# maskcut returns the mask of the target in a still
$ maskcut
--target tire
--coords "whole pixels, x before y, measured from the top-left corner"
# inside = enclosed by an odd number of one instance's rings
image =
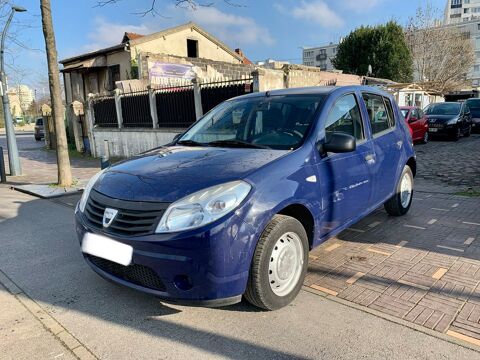
[[[472,130],[472,129],[471,125],[470,125],[467,131],[464,135],[466,137],[470,137]]]
[[[412,202],[413,196],[413,174],[409,166],[407,164],[403,170],[399,181],[398,182],[396,191],[394,195],[388,200],[384,204],[385,209],[389,215],[394,216],[402,216],[406,214],[409,210]],[[404,198],[402,200],[402,195],[405,196],[405,195],[402,191],[403,182],[405,177],[409,177],[410,185],[410,191],[408,199]]]
[[[257,244],[252,261],[247,285],[244,297],[253,305],[266,310],[274,310],[284,307],[293,301],[301,289],[307,271],[309,246],[307,234],[302,224],[297,220],[291,217],[283,215],[275,215],[262,233],[261,237]],[[291,259],[293,254],[294,263],[287,261],[287,269],[279,268],[282,263],[280,259],[287,257]],[[285,284],[281,284],[282,276],[287,278]],[[276,270],[286,271],[279,275]],[[274,279],[278,279],[277,283],[273,283]]]
[[[428,131],[426,131],[421,142],[424,144],[427,144],[429,140],[429,135]]]
[[[37,141],[41,141],[41,137],[35,137],[36,142]]]
[[[455,130],[455,133],[451,135],[451,137],[452,141],[458,141],[461,135],[461,130],[458,126]]]

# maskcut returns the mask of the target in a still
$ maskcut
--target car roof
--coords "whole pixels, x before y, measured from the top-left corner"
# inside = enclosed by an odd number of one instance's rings
[[[270,96],[278,96],[301,95],[329,95],[337,91],[347,92],[348,91],[367,91],[387,96],[391,95],[375,87],[359,85],[353,85],[351,86],[323,86],[307,87],[293,88],[273,90],[261,92],[256,92],[240,96],[234,99],[244,98]]]

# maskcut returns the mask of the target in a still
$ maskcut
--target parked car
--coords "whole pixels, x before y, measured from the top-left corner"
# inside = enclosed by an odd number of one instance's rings
[[[400,109],[410,129],[410,132],[412,136],[412,140],[415,142],[419,141],[425,144],[428,142],[429,138],[428,126],[428,122],[426,117],[423,111],[417,107],[411,106],[404,106],[399,108]]]
[[[459,139],[462,136],[468,137],[471,133],[472,125],[472,118],[470,110],[466,103],[454,102],[446,102],[442,103],[433,103],[428,105],[425,109],[425,115],[427,116],[429,128],[429,132],[431,136],[445,135],[455,141]]]
[[[34,133],[34,137],[36,141],[40,141],[45,136],[44,133],[44,129],[43,118],[37,118],[35,121]]]
[[[469,109],[470,109],[472,118],[472,132],[480,132],[480,99],[476,98],[469,99],[465,102]]]
[[[104,278],[173,302],[218,306],[239,302],[243,295],[251,303],[261,308],[271,310],[286,306],[297,296],[306,274],[309,250],[355,223],[383,204],[388,214],[398,216],[406,214],[411,206],[416,160],[408,128],[392,96],[375,88],[353,86],[349,87],[322,87],[280,90],[249,94],[229,100],[217,106],[171,143],[112,166],[98,173],[89,181],[76,208],[76,230],[86,262]]]

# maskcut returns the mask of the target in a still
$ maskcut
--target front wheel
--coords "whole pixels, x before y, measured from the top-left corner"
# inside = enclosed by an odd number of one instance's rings
[[[427,144],[429,140],[429,135],[427,130],[424,134],[422,141],[423,144]]]
[[[248,283],[244,296],[252,305],[268,310],[275,310],[285,306],[294,300],[301,288],[306,274],[308,263],[308,239],[305,229],[299,221],[291,217],[283,215],[275,215],[264,231],[256,247],[250,270]]]
[[[472,131],[472,127],[471,124],[464,135],[466,137],[470,137]]]
[[[412,202],[413,196],[413,174],[409,166],[407,164],[403,170],[395,193],[384,205],[385,209],[389,215],[396,216],[400,216],[404,215],[408,212]]]
[[[454,132],[451,137],[452,140],[454,141],[458,141],[461,136],[461,131],[460,127],[457,127],[454,131]]]

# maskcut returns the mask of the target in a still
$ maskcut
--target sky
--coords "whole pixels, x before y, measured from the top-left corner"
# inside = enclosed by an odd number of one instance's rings
[[[51,0],[52,12],[59,60],[119,43],[125,31],[147,34],[190,21],[194,21],[233,48],[240,47],[251,61],[261,61],[269,58],[301,63],[302,47],[316,46],[338,41],[342,37],[361,25],[377,25],[393,19],[404,25],[414,13],[421,0],[228,0],[207,0],[203,3],[216,3],[210,7],[199,7],[195,10],[175,7],[173,0],[156,0],[157,15],[148,14],[144,16],[137,14],[150,7],[152,0],[118,0],[115,4],[98,7],[96,0]],[[46,63],[40,13],[39,0],[16,0],[15,4],[24,7],[29,11],[15,14],[11,29],[5,58],[10,85],[22,83],[37,89],[38,97],[48,94]],[[447,0],[430,0],[442,13]]]

